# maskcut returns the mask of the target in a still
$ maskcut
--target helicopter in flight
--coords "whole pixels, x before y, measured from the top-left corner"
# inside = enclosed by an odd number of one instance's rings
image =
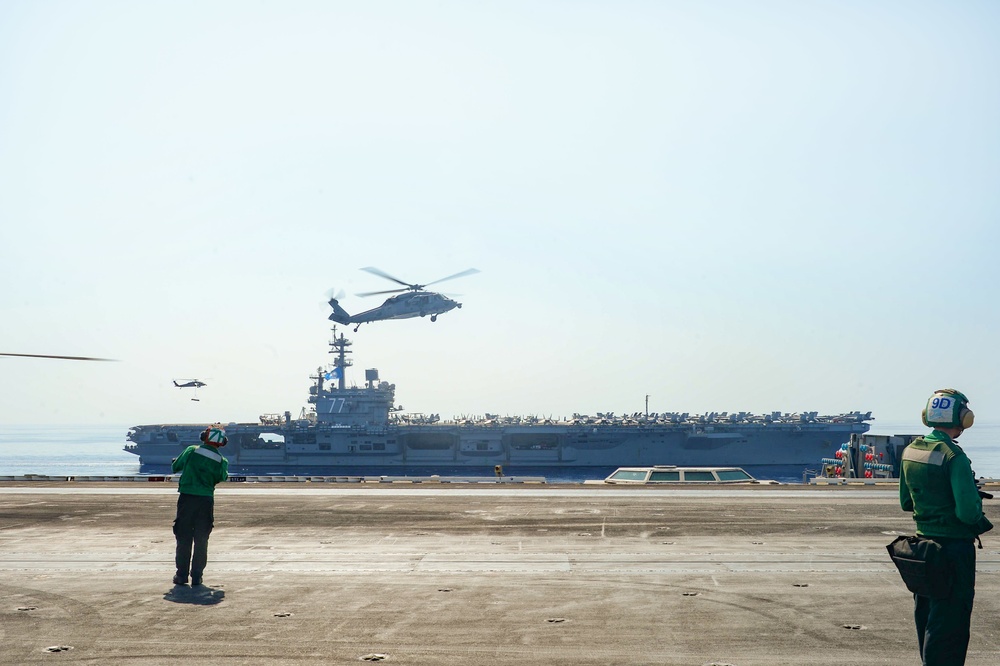
[[[177,380],[173,380],[174,386],[178,388],[194,388],[194,397],[191,398],[192,401],[200,401],[197,395],[197,391],[199,387],[207,386],[207,384],[197,379],[190,380],[180,382],[179,384]]]
[[[462,304],[439,293],[424,290],[426,286],[477,273],[477,269],[472,268],[425,284],[411,284],[390,275],[373,266],[360,269],[402,285],[403,288],[357,294],[362,297],[385,294],[398,294],[388,298],[379,306],[355,315],[351,315],[341,307],[337,297],[331,298],[328,303],[334,311],[328,319],[344,325],[356,324],[355,331],[364,323],[386,320],[430,316],[431,322],[436,321],[438,315],[456,308],[461,308]]]

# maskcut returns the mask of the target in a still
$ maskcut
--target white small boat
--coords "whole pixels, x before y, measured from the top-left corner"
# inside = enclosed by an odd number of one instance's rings
[[[657,465],[645,467],[620,467],[603,481],[609,484],[676,484],[680,485],[707,484],[761,483],[740,467],[683,467],[668,465]]]

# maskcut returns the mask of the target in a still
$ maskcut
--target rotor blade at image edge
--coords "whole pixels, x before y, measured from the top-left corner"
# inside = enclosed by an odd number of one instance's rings
[[[442,278],[428,283],[423,286],[427,286],[445,281],[478,273],[480,272],[479,269],[471,268],[466,270],[447,277]]]
[[[90,361],[113,362],[117,362],[120,360],[116,359],[93,357],[72,356],[58,355],[31,354],[15,353],[0,353],[0,356],[17,357],[56,359]]]

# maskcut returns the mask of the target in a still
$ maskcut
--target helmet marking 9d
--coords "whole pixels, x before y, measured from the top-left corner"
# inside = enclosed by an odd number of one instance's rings
[[[952,389],[943,389],[935,392],[928,400],[922,414],[922,422],[929,427],[956,428],[965,429],[971,427],[974,421],[974,414],[967,406],[969,402],[967,397],[959,391]]]

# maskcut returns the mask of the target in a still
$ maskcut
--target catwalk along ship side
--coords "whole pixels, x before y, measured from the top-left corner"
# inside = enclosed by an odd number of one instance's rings
[[[557,420],[534,417],[502,417],[485,413],[483,417],[441,420],[438,415],[407,415],[395,406],[395,385],[379,380],[377,370],[368,369],[363,387],[346,387],[345,374],[351,342],[334,330],[331,352],[336,354],[331,372],[319,368],[310,388],[310,408],[294,420],[290,414],[261,416],[257,423],[226,423],[229,440],[225,453],[235,474],[448,474],[491,473],[498,464],[509,474],[538,474],[602,478],[621,465],[740,466],[759,478],[797,478],[851,439],[851,434],[867,432],[872,414],[856,412],[822,417],[815,412],[757,415],[746,413],[653,413],[579,415]],[[139,456],[143,471],[157,473],[189,445],[197,444],[204,424],[137,425],[129,430],[125,450]]]

